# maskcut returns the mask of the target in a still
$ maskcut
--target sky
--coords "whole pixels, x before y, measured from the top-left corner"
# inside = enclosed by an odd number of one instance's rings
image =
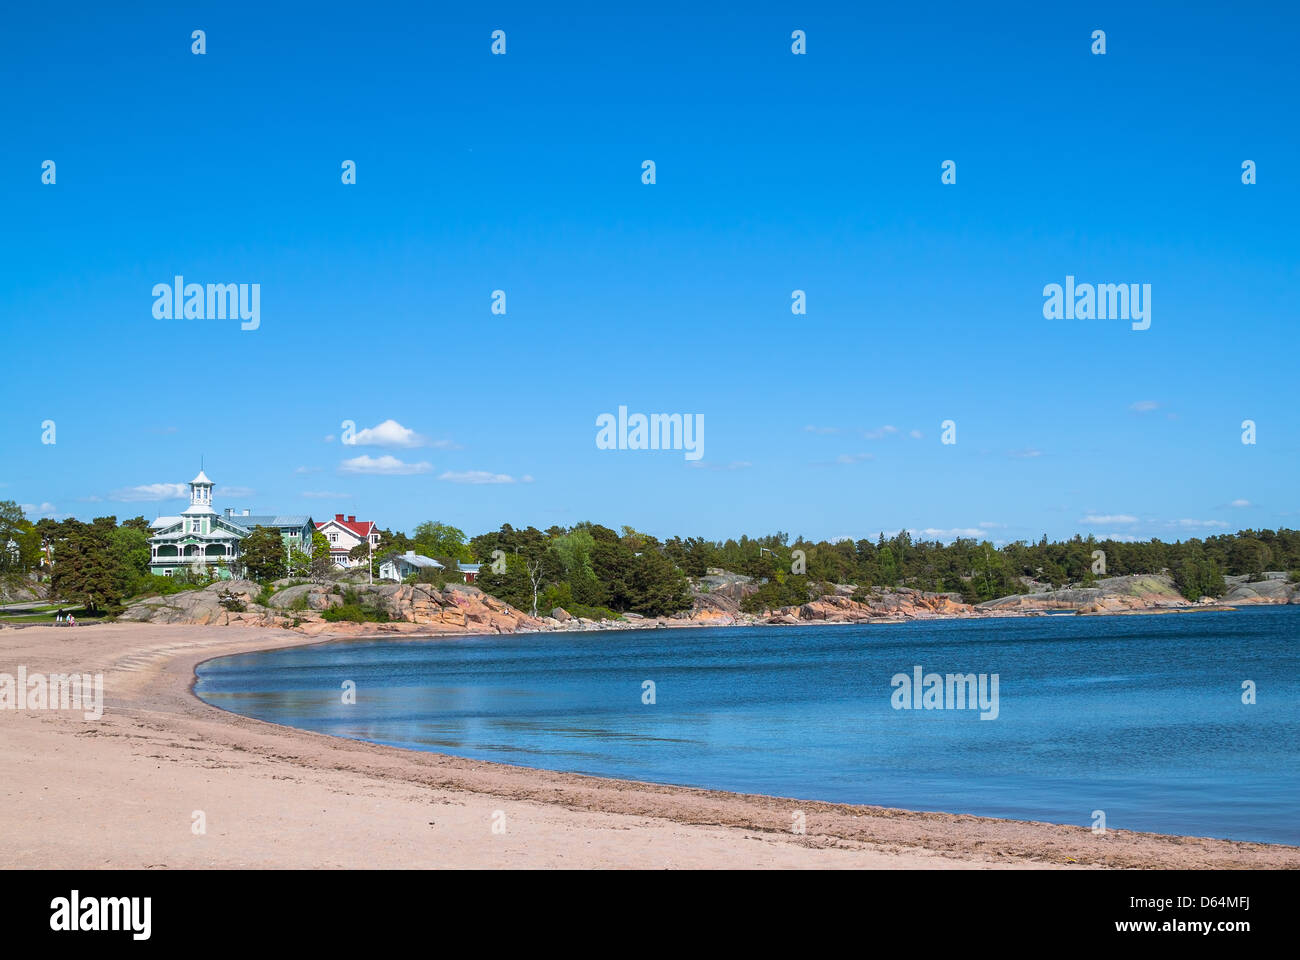
[[[201,465],[217,485],[215,506],[326,517],[342,512],[398,530],[434,518],[475,534],[507,523],[544,528],[587,520],[668,536],[872,537],[904,528],[927,537],[1175,539],[1296,523],[1299,144],[1295,110],[1300,14],[1292,4],[743,4],[563,5],[250,3],[9,5],[0,20],[0,494],[37,516],[168,515]],[[1045,319],[1044,286],[1076,282],[1150,284],[1150,328],[1121,319]],[[703,417],[703,452],[598,448],[596,419],[619,410]],[[155,317],[154,285],[185,282],[260,284],[258,328],[231,319]],[[493,30],[505,31],[506,54],[491,53]],[[806,54],[792,53],[792,31],[805,31]],[[805,291],[806,314],[791,313],[794,290]],[[945,160],[955,162],[956,184],[940,182]]]

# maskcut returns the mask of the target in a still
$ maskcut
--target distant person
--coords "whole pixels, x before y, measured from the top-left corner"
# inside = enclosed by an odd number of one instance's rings
[[[75,616],[69,614],[68,621],[68,626],[76,626]]]

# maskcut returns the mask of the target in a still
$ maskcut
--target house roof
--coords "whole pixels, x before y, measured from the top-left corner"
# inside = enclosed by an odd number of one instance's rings
[[[412,551],[393,557],[389,562],[403,561],[409,565],[420,568],[435,568],[440,569],[444,566],[438,561],[428,557],[416,554]]]
[[[315,523],[316,528],[320,530],[332,524],[345,528],[360,538],[366,539],[375,528],[375,523],[370,521],[355,521],[341,520],[337,518]]]
[[[201,470],[199,474],[189,483],[194,484],[206,484],[211,485],[212,481],[207,478],[206,474]]]
[[[306,515],[236,515],[238,516],[222,517],[221,519],[247,529],[251,531],[256,526],[283,528],[287,527],[300,528],[311,522],[311,518]]]

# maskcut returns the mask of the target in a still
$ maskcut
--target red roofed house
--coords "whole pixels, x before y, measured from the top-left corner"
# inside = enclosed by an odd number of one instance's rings
[[[355,516],[346,516],[337,513],[332,520],[316,523],[317,530],[326,537],[330,545],[331,558],[336,565],[345,568],[364,565],[364,561],[354,561],[349,558],[349,553],[355,546],[369,541],[372,549],[379,544],[379,536],[373,522],[365,521],[357,521]]]

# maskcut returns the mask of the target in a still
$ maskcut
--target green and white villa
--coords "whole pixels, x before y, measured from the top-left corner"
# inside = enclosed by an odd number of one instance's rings
[[[202,471],[190,483],[190,506],[179,516],[161,516],[150,524],[151,573],[172,577],[177,570],[186,569],[215,573],[227,580],[240,565],[241,543],[258,525],[279,530],[287,551],[310,551],[315,525],[309,515],[252,515],[248,509],[237,515],[229,508],[219,515],[212,506],[213,484]]]

